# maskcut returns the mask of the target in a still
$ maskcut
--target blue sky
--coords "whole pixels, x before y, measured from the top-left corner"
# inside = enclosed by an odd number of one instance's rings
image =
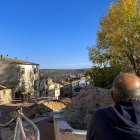
[[[9,57],[17,57],[20,59],[31,61],[39,63],[41,68],[85,68],[93,66],[89,62],[87,46],[95,45],[97,37],[96,34],[99,27],[100,18],[106,13],[109,7],[110,3],[115,0],[1,0],[0,3],[0,54],[7,55],[8,53]]]

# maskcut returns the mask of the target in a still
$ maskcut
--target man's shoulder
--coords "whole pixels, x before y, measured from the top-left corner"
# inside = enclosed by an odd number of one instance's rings
[[[95,129],[96,127],[94,126],[99,126],[97,125],[101,126],[105,123],[105,119],[106,115],[110,113],[111,111],[111,105],[110,107],[98,109],[97,112],[96,110],[92,117],[91,122],[94,127]]]
[[[112,107],[110,106],[106,108],[97,109],[99,110],[95,111],[94,115],[93,113],[94,118],[97,117],[95,118],[103,117],[103,114],[106,113],[110,113],[112,109]]]

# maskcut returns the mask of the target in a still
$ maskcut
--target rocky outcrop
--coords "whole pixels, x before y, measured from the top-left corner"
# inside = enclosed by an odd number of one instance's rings
[[[97,109],[111,105],[111,98],[109,92],[109,90],[107,89],[97,88],[98,87],[94,88],[85,88],[81,90],[78,94],[75,99],[73,99],[71,103],[66,107],[65,115],[64,115],[66,120],[72,125],[72,127],[80,129],[87,129],[88,125],[92,115]]]

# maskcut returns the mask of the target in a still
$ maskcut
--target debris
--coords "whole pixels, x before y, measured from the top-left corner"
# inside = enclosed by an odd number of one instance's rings
[[[88,87],[90,88],[85,88],[81,90],[78,94],[71,102],[66,108],[65,115],[64,115],[66,120],[70,123],[72,127],[79,129],[84,129],[86,130],[88,126],[88,124],[91,118],[93,113],[98,109],[100,108],[109,106],[111,104],[111,100],[110,96],[109,91],[108,89],[96,88],[92,88]]]
[[[44,103],[45,105],[54,111],[59,111],[67,106],[66,105],[65,103],[61,101],[56,100],[54,101],[48,101]]]
[[[30,119],[34,118],[36,115],[43,115],[41,114],[49,112],[53,111],[53,110],[46,106],[42,103],[40,104],[36,103],[34,104],[33,104],[29,106],[25,105],[27,106],[22,106],[24,115],[28,117]],[[5,106],[1,107],[4,109],[2,111],[1,109],[0,116],[0,123],[4,124],[10,120],[15,116],[17,115],[17,110],[16,108],[18,107],[13,106],[15,107],[7,106],[3,107]],[[20,105],[18,108],[19,110]]]
[[[40,104],[36,103],[28,107],[23,107],[23,112],[25,115],[26,116],[30,119],[34,118],[35,116],[39,114],[40,115],[42,115],[44,113],[50,112],[53,110],[51,109],[50,108],[46,106],[42,103]]]

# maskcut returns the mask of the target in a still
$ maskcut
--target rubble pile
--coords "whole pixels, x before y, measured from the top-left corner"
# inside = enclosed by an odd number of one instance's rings
[[[33,104],[29,106],[23,106],[22,109],[23,112],[25,116],[26,116],[30,119],[31,119],[38,115],[43,115],[41,114],[49,112],[53,111],[53,110],[46,106],[42,103],[38,104],[40,103],[37,103]],[[14,107],[8,106],[10,107],[6,106],[2,108],[4,109],[2,111],[1,109],[0,116],[0,123],[4,124],[6,123],[16,116],[17,116],[17,111],[20,107],[18,105],[18,109],[15,105]]]
[[[13,105],[11,104],[8,106],[1,105],[0,108],[0,123],[4,124],[6,123],[17,115],[17,110],[19,110],[21,106],[22,108],[22,110],[25,116],[26,116],[30,119],[34,118],[34,117],[42,115],[44,113],[55,111],[59,111],[64,108],[65,108],[68,101],[64,102],[65,101],[52,100],[52,101],[50,100],[46,101],[42,100],[44,101],[39,101],[33,104],[29,103],[19,104],[13,104]]]
[[[61,98],[61,102],[62,102],[67,106],[69,103],[70,105],[71,99],[67,97],[63,97],[65,98]]]
[[[75,98],[76,99],[73,99],[69,105],[67,105],[65,113],[65,119],[70,123],[72,127],[79,129],[84,129],[86,130],[88,126],[88,124],[90,120],[92,115],[97,109],[111,105],[111,99],[110,94],[108,89],[96,88],[98,87],[94,88],[89,87],[81,90]]]
[[[54,101],[48,101],[43,104],[45,105],[54,111],[59,111],[67,106],[66,105],[64,102],[60,101],[56,101],[58,100]]]
[[[37,103],[34,104],[28,107],[23,107],[23,111],[24,115],[28,117],[30,119],[34,118],[36,115],[43,115],[41,114],[49,112],[53,111],[53,110],[46,106],[42,103],[41,104]]]
[[[15,112],[13,107],[11,110],[7,108],[6,109],[0,112],[0,124],[5,124],[11,120],[11,119],[15,118],[16,115],[17,117],[17,112],[16,110]]]

